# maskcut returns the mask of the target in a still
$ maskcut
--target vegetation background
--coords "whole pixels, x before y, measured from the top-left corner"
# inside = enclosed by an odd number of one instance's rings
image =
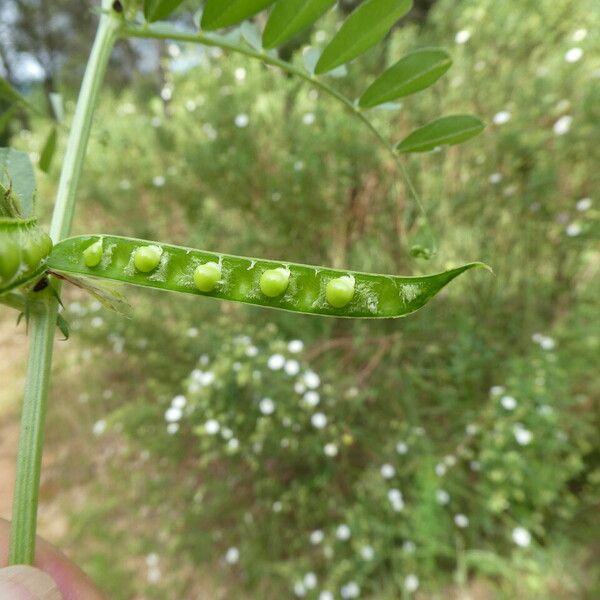
[[[455,65],[433,88],[393,110],[374,110],[373,117],[393,138],[442,113],[472,111],[490,123],[485,134],[462,146],[409,159],[408,168],[428,213],[440,251],[429,261],[410,256],[411,245],[428,242],[430,233],[389,159],[362,124],[307,85],[243,57],[171,43],[121,43],[115,51],[93,129],[80,195],[75,233],[111,232],[221,251],[380,272],[425,273],[468,260],[485,260],[497,274],[474,273],[457,281],[423,311],[404,320],[371,323],[316,318],[130,289],[135,318],[126,321],[71,289],[65,299],[73,336],[68,343],[59,342],[48,419],[46,462],[42,483],[41,532],[61,547],[115,599],[226,598],[525,598],[597,598],[600,594],[599,545],[600,249],[600,5],[594,0],[432,0],[421,2],[383,45],[355,63],[333,83],[352,97],[383,67],[413,48],[436,44],[450,49]],[[96,19],[89,1],[10,0],[0,10],[0,70],[41,106],[52,92],[62,93],[69,120]],[[10,454],[23,368],[24,332],[13,329],[13,314],[2,311],[2,452]],[[49,124],[22,113],[1,131],[1,141],[39,156]],[[337,22],[332,14],[284,52],[299,61],[305,44],[319,45]],[[48,216],[54,195],[60,160],[46,174],[38,173],[40,208]],[[185,3],[177,18],[189,23],[198,3]]]

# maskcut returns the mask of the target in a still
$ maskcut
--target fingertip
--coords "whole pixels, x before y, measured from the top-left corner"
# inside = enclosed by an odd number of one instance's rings
[[[36,568],[29,566],[21,565],[17,565],[0,569],[0,600],[63,600],[63,597],[51,576]]]

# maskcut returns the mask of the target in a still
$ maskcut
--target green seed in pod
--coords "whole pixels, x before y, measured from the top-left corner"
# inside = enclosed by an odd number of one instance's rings
[[[98,239],[97,241],[93,243],[89,246],[83,251],[83,256],[85,265],[90,268],[96,267],[100,262],[102,258],[103,254],[103,246],[102,239]]]
[[[137,248],[134,253],[134,265],[137,270],[144,273],[148,273],[157,267],[160,261],[163,251],[159,246],[154,245],[150,245]]]
[[[289,284],[290,272],[287,268],[279,268],[267,270],[263,272],[260,278],[260,288],[263,294],[272,298],[282,295],[286,290]]]
[[[29,269],[36,269],[41,261],[48,256],[49,253],[52,246],[52,243],[48,235],[37,229],[27,233],[23,242],[23,260]]]
[[[18,245],[8,238],[0,242],[0,278],[4,281],[9,281],[14,276],[18,269],[20,264],[20,251]]]
[[[221,268],[218,263],[210,261],[197,267],[196,268],[193,275],[194,282],[198,290],[205,292],[213,291],[221,277]]]
[[[326,290],[326,298],[328,303],[335,308],[341,308],[350,303],[354,295],[355,285],[355,279],[351,276],[347,275],[341,277],[332,279],[327,283]]]

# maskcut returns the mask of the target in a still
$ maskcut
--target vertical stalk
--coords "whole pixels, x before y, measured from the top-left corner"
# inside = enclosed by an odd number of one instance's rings
[[[53,343],[58,307],[57,300],[46,290],[41,294],[32,307],[29,324],[31,332],[29,357],[21,422],[21,428],[17,459],[17,470],[12,512],[12,524],[9,554],[9,564],[33,564],[35,552],[35,540],[41,464],[47,397],[52,360]],[[120,23],[118,16],[111,10],[112,0],[102,0],[103,12],[83,79],[71,128],[61,172],[50,231],[50,235],[55,243],[70,233],[74,211],[76,190],[80,177],[98,94]]]

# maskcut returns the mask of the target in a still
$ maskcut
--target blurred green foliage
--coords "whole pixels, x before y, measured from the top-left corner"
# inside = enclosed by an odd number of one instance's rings
[[[365,127],[320,93],[268,67],[214,50],[170,45],[164,61],[165,82],[159,98],[141,87],[105,95],[97,115],[80,197],[77,233],[107,232],[157,239],[214,250],[382,272],[419,273],[478,258],[492,264],[496,278],[477,273],[456,283],[421,313],[398,322],[360,323],[286,315],[261,309],[134,291],[135,317],[129,321],[99,310],[99,305],[76,297],[66,308],[76,342],[65,354],[51,420],[76,430],[87,422],[99,439],[62,460],[73,486],[84,484],[86,501],[74,513],[69,542],[111,598],[179,598],[207,592],[198,568],[222,587],[209,597],[242,598],[331,597],[408,598],[415,591],[442,598],[475,580],[494,598],[572,598],[598,595],[598,571],[589,567],[597,532],[600,472],[597,358],[600,352],[599,295],[600,77],[600,10],[594,0],[531,0],[516,4],[482,0],[438,0],[424,26],[414,24],[395,31],[384,50],[372,51],[334,83],[351,96],[363,90],[376,69],[418,46],[450,46],[455,65],[436,86],[394,110],[372,111],[377,124],[399,139],[416,126],[444,113],[470,110],[489,121],[486,133],[463,146],[408,159],[407,168],[428,214],[440,250],[428,263],[410,257],[411,245],[430,242],[431,233],[388,156]],[[38,149],[41,137],[17,136],[18,145]],[[42,183],[49,196],[54,184],[52,177]],[[315,30],[312,44],[324,38]]]

